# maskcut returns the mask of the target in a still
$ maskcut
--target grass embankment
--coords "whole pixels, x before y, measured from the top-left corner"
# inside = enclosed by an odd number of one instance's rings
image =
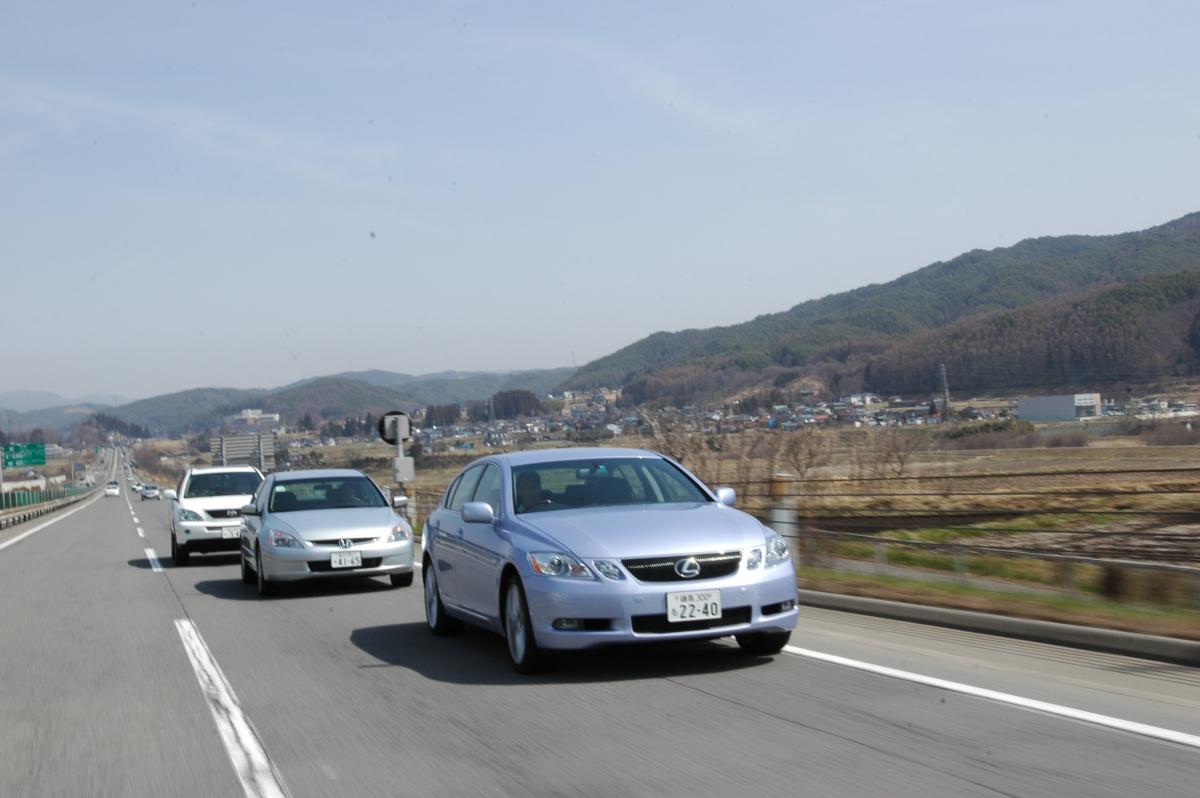
[[[901,601],[927,605],[1000,614],[1009,616],[1200,640],[1200,610],[1119,603],[1081,596],[1014,595],[961,584],[928,582],[915,578],[852,574],[814,567],[800,567],[797,580],[802,589]]]

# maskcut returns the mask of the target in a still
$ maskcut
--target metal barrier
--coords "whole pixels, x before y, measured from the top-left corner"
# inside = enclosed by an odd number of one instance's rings
[[[768,510],[767,524],[794,543],[797,565],[841,571],[943,582],[955,582],[1014,592],[1065,594],[1089,593],[1116,600],[1133,596],[1157,604],[1176,604],[1200,608],[1200,567],[1174,563],[1062,554],[1032,547],[1012,548],[956,542],[946,543],[895,539],[868,534],[820,529],[802,524],[795,510],[778,504]],[[997,559],[1021,560],[1047,564],[1036,579],[1010,577],[994,564]],[[1137,574],[1157,576],[1140,579],[1133,577]]]
[[[15,501],[11,503],[6,499],[14,494],[6,494],[3,508],[0,512],[0,529],[4,529],[49,513],[83,500],[95,494],[101,488],[75,489],[69,488],[64,490],[31,492],[12,492],[20,494],[31,494],[35,497],[40,497],[38,501]]]

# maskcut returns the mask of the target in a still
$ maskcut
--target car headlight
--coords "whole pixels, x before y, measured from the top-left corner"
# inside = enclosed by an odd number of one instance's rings
[[[405,523],[401,522],[396,524],[392,529],[387,539],[388,542],[402,542],[411,539],[411,531]]]
[[[294,548],[303,548],[302,542],[297,538],[291,534],[280,530],[267,530],[267,537],[269,545],[273,547]]]
[[[202,516],[198,513],[189,509],[181,509],[180,514],[180,520],[184,522],[199,521],[203,520]]]
[[[545,576],[593,579],[591,571],[579,561],[572,556],[559,552],[537,552],[528,554],[529,561],[535,573]]]
[[[767,539],[766,552],[766,559],[768,567],[788,561],[790,554],[787,544],[783,537],[776,533],[772,532]]]
[[[601,575],[610,580],[616,581],[623,580],[625,577],[623,572],[614,560],[593,560],[592,565]]]

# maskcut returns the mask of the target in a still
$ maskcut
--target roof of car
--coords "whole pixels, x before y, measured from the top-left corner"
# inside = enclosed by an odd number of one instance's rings
[[[531,464],[580,460],[592,460],[616,458],[662,458],[660,454],[643,449],[604,447],[570,447],[572,448],[549,449],[515,452],[497,455],[496,458],[506,462],[511,466],[518,466]]]
[[[276,472],[272,475],[278,480],[283,479],[298,479],[331,478],[358,477],[364,476],[363,472],[353,469],[335,469],[331,468]]]
[[[189,469],[191,474],[229,473],[240,472],[257,472],[257,469],[249,465],[235,465],[231,466],[198,467]]]

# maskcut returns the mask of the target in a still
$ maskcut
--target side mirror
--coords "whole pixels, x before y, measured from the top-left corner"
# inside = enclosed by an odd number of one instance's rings
[[[494,523],[495,517],[492,507],[487,502],[467,502],[462,506],[461,514],[464,522],[469,523]]]
[[[165,499],[170,500],[177,500],[177,493],[175,490],[169,489],[162,492]]]
[[[241,507],[240,511],[243,516],[256,516],[260,515],[255,504],[248,504]]]
[[[726,506],[733,507],[736,502],[736,493],[734,489],[730,487],[719,487],[716,491],[717,501]]]
[[[408,503],[409,500],[407,496],[402,494],[392,495],[392,506],[397,509],[405,507]]]

